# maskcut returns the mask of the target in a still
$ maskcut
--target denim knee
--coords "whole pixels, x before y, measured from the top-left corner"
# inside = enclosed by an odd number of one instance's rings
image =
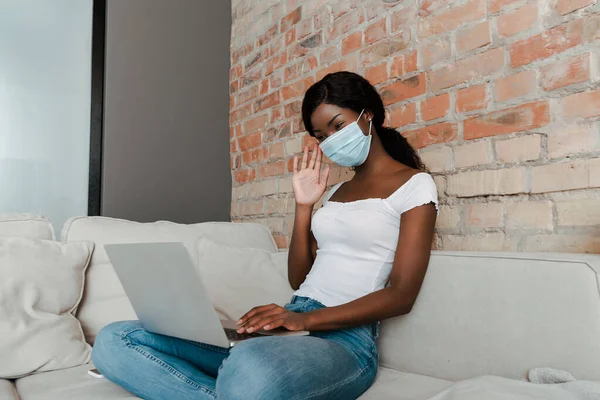
[[[117,362],[122,356],[127,347],[124,337],[128,332],[141,328],[139,321],[123,321],[112,323],[102,328],[96,337],[92,351],[92,361],[98,370],[99,370],[105,375],[119,363]]]
[[[224,362],[219,371],[216,384],[217,397],[230,400],[249,399],[261,399],[268,400],[285,398],[284,386],[280,384],[283,372],[278,370],[278,365],[264,358],[264,339],[253,339],[239,343],[231,349],[230,354]]]

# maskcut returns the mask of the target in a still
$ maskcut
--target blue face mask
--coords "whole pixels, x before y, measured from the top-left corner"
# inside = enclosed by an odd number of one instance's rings
[[[325,140],[320,144],[320,148],[329,159],[340,166],[349,167],[359,166],[365,162],[369,154],[371,141],[371,129],[372,121],[370,121],[369,130],[369,134],[366,136],[358,125],[358,121],[365,110],[363,110],[356,121],[348,125]]]

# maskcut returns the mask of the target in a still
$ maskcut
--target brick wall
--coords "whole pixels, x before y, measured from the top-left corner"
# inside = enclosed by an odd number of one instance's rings
[[[345,69],[363,74],[378,88],[388,109],[388,124],[399,129],[419,151],[437,181],[441,205],[434,247],[446,250],[476,250],[553,251],[600,253],[600,24],[600,4],[593,0],[362,0],[233,0],[233,21],[231,59],[231,161],[233,180],[232,220],[264,223],[272,230],[280,247],[287,247],[292,228],[294,205],[291,184],[290,161],[311,139],[305,135],[300,116],[300,104],[306,88],[329,72]],[[352,177],[349,171],[336,167],[331,172],[330,185]]]

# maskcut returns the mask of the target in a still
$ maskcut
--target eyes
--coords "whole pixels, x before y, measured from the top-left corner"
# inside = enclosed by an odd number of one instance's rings
[[[343,128],[345,124],[344,121],[337,121],[334,125],[335,133]],[[315,133],[315,137],[319,142],[323,142],[327,137],[319,132],[317,133]]]

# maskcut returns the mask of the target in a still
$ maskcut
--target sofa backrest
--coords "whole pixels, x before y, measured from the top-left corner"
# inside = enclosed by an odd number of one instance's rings
[[[268,229],[262,225],[254,224],[222,223],[204,223],[187,225],[168,222],[140,223],[103,217],[79,217],[70,219],[64,226],[61,237],[63,241],[89,240],[95,242],[95,250],[86,274],[86,282],[84,296],[77,313],[88,342],[92,344],[101,327],[115,321],[137,318],[102,245],[117,243],[163,242],[184,242],[195,262],[198,261],[197,240],[201,237],[206,237],[216,242],[233,246],[259,248],[270,251],[278,250]]]
[[[54,240],[54,230],[50,221],[43,216],[32,214],[0,214],[0,236],[8,236],[29,238],[33,239]]]
[[[425,280],[415,305],[409,314],[382,322],[380,341],[380,359],[383,365],[396,369],[455,381],[488,374],[521,379],[530,368],[549,367],[570,371],[577,379],[600,380],[600,296],[599,287],[600,255],[506,253],[444,252],[433,252]]]

